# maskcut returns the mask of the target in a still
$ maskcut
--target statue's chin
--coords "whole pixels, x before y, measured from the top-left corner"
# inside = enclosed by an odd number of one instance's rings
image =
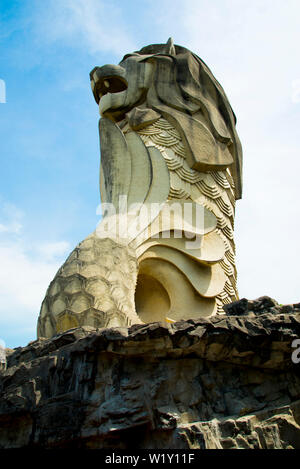
[[[108,93],[101,97],[99,104],[99,110],[101,117],[107,117],[118,118],[118,116],[124,113],[124,108],[126,113],[131,106],[126,102],[127,94],[127,90],[117,93]]]

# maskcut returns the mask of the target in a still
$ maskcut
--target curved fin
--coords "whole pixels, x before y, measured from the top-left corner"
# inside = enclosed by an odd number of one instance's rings
[[[148,228],[152,221],[156,219],[163,205],[167,200],[170,188],[170,178],[168,169],[165,161],[159,150],[154,147],[147,147],[151,161],[152,179],[151,184],[139,217],[139,222],[140,228],[132,239],[132,245],[135,247],[142,243],[146,239],[148,238]]]
[[[174,249],[162,246],[154,246],[147,251],[141,256],[140,261],[141,262],[146,259],[154,258],[166,261],[172,264],[181,271],[200,295],[204,297],[211,298],[216,296],[221,293],[224,287],[226,279],[225,275],[221,267],[217,263],[211,266],[201,265],[195,262],[180,252]]]
[[[151,160],[152,172],[152,183],[149,192],[145,201],[146,204],[156,203],[163,204],[167,199],[169,194],[170,186],[170,177],[168,168],[166,163],[162,155],[158,149],[149,145],[148,149],[150,156]]]
[[[197,237],[193,240],[184,237],[176,238],[174,235],[168,238],[150,239],[144,242],[137,250],[137,256],[138,258],[151,247],[162,245],[179,251],[200,263],[211,264],[221,261],[223,259],[225,252],[225,245],[222,239],[215,231],[201,237]]]
[[[124,135],[125,137],[131,157],[131,178],[128,199],[128,207],[133,204],[138,203],[144,203],[151,186],[152,178],[151,160],[147,148],[138,134],[134,132],[130,132]]]
[[[128,195],[130,187],[131,175],[131,158],[125,138],[119,127],[107,118],[102,118],[99,123],[101,158],[101,177],[100,183],[105,185],[102,191],[106,203],[112,203],[115,207],[117,213],[119,209],[119,195]]]
[[[187,200],[170,199],[164,205],[159,208],[157,215],[152,217],[151,226],[148,222],[149,226],[135,239],[135,247],[139,246],[148,239],[152,238],[159,239],[159,233],[170,231],[180,231],[190,235],[191,236],[203,235],[211,232],[217,227],[217,219],[213,213],[201,205]]]

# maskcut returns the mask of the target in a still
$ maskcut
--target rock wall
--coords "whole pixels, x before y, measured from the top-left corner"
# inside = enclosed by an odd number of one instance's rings
[[[48,339],[39,339],[22,348],[18,348],[8,353],[6,370],[0,371],[0,448],[42,447],[47,448],[183,449],[194,448],[300,448],[300,365],[292,362],[292,342],[300,336],[300,305],[279,306],[274,300],[264,297],[254,301],[241,300],[226,307],[228,315],[220,315],[207,319],[183,321],[172,324],[155,323],[121,328],[103,329],[77,328]]]

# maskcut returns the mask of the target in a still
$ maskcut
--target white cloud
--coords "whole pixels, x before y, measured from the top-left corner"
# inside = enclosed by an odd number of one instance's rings
[[[46,292],[47,287],[64,261],[68,253],[66,248],[63,254],[63,247],[68,247],[68,243],[64,242],[57,243],[57,250],[55,250],[55,244],[48,244],[52,257],[51,259],[48,251],[43,254],[45,245],[40,246],[34,251],[27,251],[22,241],[0,243],[0,296],[1,300],[0,305],[0,337],[5,340],[9,346],[25,345],[24,340],[26,336],[26,342],[36,339],[36,326],[41,304]],[[16,343],[17,336],[21,338]]]
[[[52,260],[59,256],[64,255],[66,252],[70,247],[70,243],[65,241],[59,241],[61,242],[43,243],[41,244],[36,247],[36,249],[39,254],[43,259]]]
[[[59,0],[48,0],[47,9],[40,7],[37,1],[37,9],[36,22],[38,30],[39,39],[43,38],[49,41],[63,41],[69,45],[84,47],[87,53],[94,55],[100,52],[107,51],[122,55],[122,50],[123,52],[134,49],[133,43],[128,33],[126,25],[122,18],[122,8],[118,6],[118,2],[97,0]]]
[[[22,224],[21,222],[25,214],[17,208],[14,204],[3,202],[0,208],[0,234],[12,234],[12,235],[20,233],[22,229]]]
[[[300,103],[300,79],[298,79],[292,81],[292,94],[291,98],[293,103]]]
[[[10,219],[8,224],[0,224],[3,228],[0,232],[0,324],[0,337],[5,340],[3,331],[12,329],[16,331],[31,331],[32,340],[34,339],[37,320],[41,303],[50,282],[70,251],[70,245],[67,241],[47,242],[37,242],[33,245],[26,242],[24,233],[18,225],[20,218],[25,218],[25,214],[12,204],[3,203],[0,212],[2,218]]]
[[[12,233],[16,234],[20,232],[22,228],[22,226],[20,223],[16,222],[13,223],[5,225],[0,223],[0,233]]]
[[[13,243],[5,243],[0,246],[0,256],[1,262],[0,279],[1,309],[4,314],[8,314],[10,318],[13,316],[21,316],[31,310],[36,313],[41,297],[44,293],[51,276],[57,267],[57,263],[52,261],[44,260],[43,257],[32,259],[30,253],[27,252],[21,242],[15,242]]]
[[[4,80],[2,79],[0,79],[0,103],[6,103],[6,84]]]

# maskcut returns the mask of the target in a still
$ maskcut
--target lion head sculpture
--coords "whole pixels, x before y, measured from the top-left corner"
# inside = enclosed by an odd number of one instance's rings
[[[179,131],[187,152],[187,160],[190,166],[198,171],[221,170],[230,167],[235,184],[235,197],[240,200],[242,193],[242,149],[235,127],[236,119],[225,92],[208,67],[199,57],[183,47],[175,45],[170,38],[167,44],[150,45],[134,53],[125,55],[119,65],[106,65],[102,67],[95,67],[90,74],[92,88],[95,99],[99,106],[101,116],[106,117],[116,122],[121,122],[127,113],[133,130],[138,130],[157,119],[157,114],[161,115]]]
[[[72,327],[85,326],[98,327],[127,326],[134,323],[190,319],[224,312],[223,305],[237,299],[234,235],[233,237],[235,202],[242,195],[242,149],[235,127],[236,119],[223,89],[204,62],[186,48],[175,45],[171,39],[165,44],[150,45],[125,56],[119,64],[96,67],[90,73],[93,95],[99,107],[101,118],[99,122],[101,155],[100,170],[100,187],[102,204],[104,208],[102,220],[96,230],[75,248],[50,284],[42,305],[38,325],[38,336],[49,337]],[[182,230],[182,221],[186,222],[184,208],[188,204],[189,210],[188,229]],[[127,203],[120,208],[120,199],[125,197]],[[144,207],[152,209],[145,214]]]

